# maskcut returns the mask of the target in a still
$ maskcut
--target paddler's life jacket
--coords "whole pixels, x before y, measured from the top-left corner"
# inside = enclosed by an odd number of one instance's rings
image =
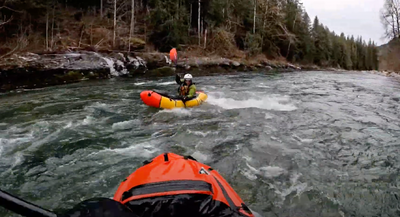
[[[189,86],[185,84],[180,85],[178,89],[179,96],[187,96],[189,94],[190,88],[193,85],[195,85],[195,83],[191,83]]]
[[[251,211],[244,203],[238,195],[219,173],[208,166],[198,162],[193,157],[185,157],[171,153],[166,153],[155,157],[152,161],[147,162],[133,173],[123,182],[122,182],[114,196],[114,200],[118,201],[125,205],[137,215],[141,217],[145,217],[149,216],[156,217],[244,217],[254,217]]]

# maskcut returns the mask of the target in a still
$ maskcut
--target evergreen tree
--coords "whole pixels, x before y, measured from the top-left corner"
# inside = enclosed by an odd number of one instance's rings
[[[173,47],[180,49],[180,45],[201,45],[212,52],[227,50],[226,55],[232,55],[239,50],[245,51],[249,55],[264,54],[270,58],[279,58],[283,57],[292,62],[325,66],[341,67],[346,69],[369,70],[378,68],[378,51],[374,41],[365,42],[360,36],[356,39],[352,36],[343,34],[338,35],[322,24],[316,16],[312,22],[299,0],[165,0],[135,0],[135,31],[131,31],[135,37],[140,37],[160,51],[167,52]],[[0,8],[0,34],[0,54],[9,53],[14,49],[24,51],[25,47],[34,43],[38,43],[43,51],[54,46],[53,39],[58,34],[57,38],[64,41],[59,43],[61,50],[68,46],[95,45],[106,46],[107,42],[101,41],[114,31],[114,9],[116,9],[116,42],[130,41],[131,5],[131,0],[29,0],[4,1],[4,7]],[[385,10],[387,33],[398,34],[398,28],[396,11],[399,7],[391,7],[390,0],[386,0]],[[93,16],[99,18],[95,30],[100,32],[98,41],[92,43],[93,20]],[[124,46],[105,47],[111,49],[125,49],[125,43],[120,43]]]

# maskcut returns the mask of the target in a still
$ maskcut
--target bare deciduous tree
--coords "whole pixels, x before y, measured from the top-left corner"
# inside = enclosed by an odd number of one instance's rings
[[[256,21],[257,7],[257,0],[254,0],[254,13],[253,28],[253,34],[255,34],[256,25]]]
[[[398,0],[385,0],[384,6],[380,13],[380,18],[385,30],[385,34],[384,37],[390,39],[396,38],[400,37],[400,13],[399,15],[400,9],[400,1]]]
[[[113,30],[113,47],[115,47],[116,33],[116,20],[117,14],[116,16],[117,10],[117,0],[114,0],[114,15]]]
[[[198,0],[198,31],[199,45],[201,45],[201,26],[200,28],[201,22],[201,18],[200,14],[201,12],[201,4],[200,0]]]
[[[131,23],[130,28],[129,41],[129,45],[128,52],[130,52],[131,46],[131,41],[132,35],[134,32],[134,6],[135,2],[136,1],[132,0],[131,13]]]

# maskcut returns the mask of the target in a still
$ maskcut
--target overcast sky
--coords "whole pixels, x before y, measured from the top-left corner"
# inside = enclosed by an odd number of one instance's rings
[[[380,24],[379,14],[380,10],[383,6],[385,0],[301,0],[312,21],[314,20],[315,16],[318,16],[319,20],[332,31],[335,31],[336,35],[342,32],[346,35],[362,36],[363,39],[368,42],[370,38],[379,45],[386,43],[387,39],[381,40],[384,31],[381,22]]]

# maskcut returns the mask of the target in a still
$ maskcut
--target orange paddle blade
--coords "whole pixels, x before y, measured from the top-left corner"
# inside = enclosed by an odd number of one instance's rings
[[[170,53],[170,57],[171,61],[175,64],[177,64],[177,60],[178,56],[177,58],[177,52],[175,48],[171,49]]]

